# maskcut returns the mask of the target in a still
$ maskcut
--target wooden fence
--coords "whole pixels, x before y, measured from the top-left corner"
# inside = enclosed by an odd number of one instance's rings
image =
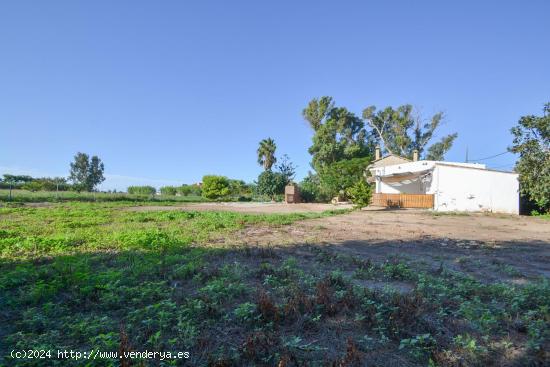
[[[372,205],[377,206],[391,207],[402,208],[433,208],[434,204],[434,194],[392,194],[374,193],[372,199]]]

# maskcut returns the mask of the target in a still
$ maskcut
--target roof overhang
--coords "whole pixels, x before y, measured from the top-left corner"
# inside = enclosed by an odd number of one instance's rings
[[[415,172],[409,171],[396,173],[381,175],[376,175],[375,177],[380,179],[385,182],[397,182],[402,181],[408,179],[415,179],[432,171],[432,168],[420,171],[413,171]]]

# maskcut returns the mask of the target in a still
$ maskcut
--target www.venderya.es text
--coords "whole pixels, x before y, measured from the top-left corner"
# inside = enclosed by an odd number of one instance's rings
[[[103,351],[99,349],[93,349],[89,351],[65,350],[30,349],[24,350],[12,350],[10,356],[14,359],[60,359],[83,360],[119,359],[152,359],[160,360],[189,359],[190,353],[186,351],[126,351],[122,352],[112,351]]]

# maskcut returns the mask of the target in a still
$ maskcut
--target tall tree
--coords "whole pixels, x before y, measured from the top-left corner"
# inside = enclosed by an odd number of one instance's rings
[[[364,157],[369,155],[369,148],[367,140],[367,133],[364,127],[364,122],[354,114],[345,108],[335,107],[332,98],[327,96],[317,99],[313,99],[303,111],[302,114],[305,120],[309,122],[310,126],[314,130],[313,143],[309,150],[312,157],[312,167],[319,173],[326,167],[341,160]]]
[[[456,133],[445,136],[438,142],[429,147],[426,147],[433,137],[436,130],[440,125],[444,116],[442,112],[436,113],[426,122],[419,113],[415,114],[411,105],[403,105],[396,108],[388,107],[382,110],[377,111],[375,106],[370,106],[363,110],[363,118],[372,129],[376,140],[386,152],[396,154],[405,157],[412,158],[414,150],[418,150],[420,156],[427,150],[427,154],[424,155],[426,159],[443,160],[445,153],[451,148],[453,143],[457,136]]]
[[[105,180],[103,173],[104,173],[104,165],[100,159],[96,156],[89,157],[89,155],[84,153],[78,152],[75,156],[73,161],[70,165],[70,173],[69,178],[79,190],[93,191],[96,187],[98,185]]]
[[[279,164],[277,165],[277,169],[285,178],[285,184],[291,183],[293,179],[294,179],[296,170],[296,167],[292,162],[287,154],[284,154],[279,161]]]
[[[271,170],[272,166],[276,163],[277,160],[275,156],[276,146],[275,142],[272,138],[263,139],[259,144],[259,147],[257,151],[258,160],[258,164],[262,165],[265,171]]]
[[[324,96],[318,99],[314,98],[309,102],[307,107],[302,112],[303,116],[309,123],[311,127],[316,132],[325,121],[334,107],[334,103],[332,97]]]
[[[426,160],[440,161],[444,160],[444,156],[447,151],[451,148],[452,144],[457,137],[457,133],[456,133],[445,136],[438,142],[433,144],[427,149]]]
[[[543,107],[543,116],[538,116],[530,115],[521,117],[517,125],[510,130],[514,137],[513,144],[509,149],[511,152],[516,153],[520,156],[515,168],[519,175],[521,193],[537,204],[541,210],[550,212],[550,102]]]

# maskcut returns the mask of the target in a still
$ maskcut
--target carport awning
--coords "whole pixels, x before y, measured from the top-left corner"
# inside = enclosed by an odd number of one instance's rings
[[[390,174],[384,175],[378,175],[377,177],[381,179],[382,181],[386,183],[399,182],[407,181],[407,180],[411,181],[415,180],[419,178],[423,175],[428,173],[432,170],[430,169],[426,170],[413,172],[409,171]]]

